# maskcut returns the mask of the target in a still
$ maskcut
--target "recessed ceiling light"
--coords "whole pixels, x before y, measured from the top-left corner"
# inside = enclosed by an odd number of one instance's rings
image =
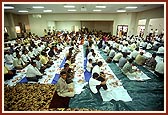
[[[75,6],[71,5],[66,5],[63,7],[68,8],[75,8]]]
[[[139,7],[136,6],[130,6],[126,7],[126,9],[135,9]]]
[[[92,10],[95,12],[101,12],[103,10]]]
[[[106,6],[96,6],[96,8],[106,8]]]
[[[34,6],[31,8],[39,9],[44,8],[44,6]]]
[[[71,9],[67,11],[72,11],[72,12],[77,10],[74,9]]]
[[[20,10],[17,12],[22,12],[25,13],[29,11],[25,10]]]
[[[52,10],[43,10],[43,12],[52,12]]]
[[[4,6],[4,9],[14,9],[14,7],[12,6]]]
[[[126,10],[117,10],[117,12],[126,12]]]

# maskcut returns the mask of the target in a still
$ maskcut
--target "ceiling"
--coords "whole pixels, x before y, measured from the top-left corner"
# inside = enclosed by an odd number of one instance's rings
[[[62,3],[56,2],[51,2],[53,3],[48,2],[48,4],[44,3],[45,2],[40,3],[34,2],[25,2],[23,5],[23,2],[21,3],[14,2],[9,4],[10,3],[5,2],[4,4],[3,2],[3,6],[12,6],[15,8],[11,10],[8,10],[4,9],[4,12],[9,12],[17,14],[40,14],[47,13],[42,11],[45,10],[52,10],[51,14],[52,13],[119,13],[115,11],[119,9],[127,10],[125,11],[127,12],[139,12],[155,8],[162,7],[164,6],[164,3],[158,2],[159,3],[153,2],[143,4],[145,3],[143,2],[130,2],[129,4],[125,2],[120,3],[110,2],[100,2],[102,3],[96,2],[89,2],[85,3],[81,2],[61,2]],[[107,7],[105,8],[101,8],[102,12],[94,12],[93,10],[97,9],[101,9],[100,8],[96,8],[96,5],[102,5]],[[73,5],[76,7],[74,8],[64,8],[64,5]],[[31,7],[33,6],[44,6],[44,8],[40,9],[35,9]],[[135,9],[126,9],[127,6],[137,6],[137,8]],[[74,9],[77,11],[73,12],[68,12],[68,9]],[[17,12],[20,10],[25,10],[29,11],[25,13],[21,12]]]

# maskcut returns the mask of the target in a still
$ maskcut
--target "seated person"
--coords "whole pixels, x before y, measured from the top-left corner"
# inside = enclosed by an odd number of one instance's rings
[[[111,48],[110,46],[110,51],[108,55],[108,58],[109,56],[112,60],[113,58],[114,57],[116,52],[115,51],[112,46]]]
[[[132,66],[133,59],[129,59],[127,63],[123,66],[122,70],[123,74],[127,75],[125,76],[129,75],[127,76],[132,76],[136,77],[137,72],[136,74],[136,72],[140,71],[136,69],[131,68],[133,67]]]
[[[66,62],[64,63],[68,63],[70,67],[71,68],[73,68],[77,65],[74,65],[74,63],[75,59],[73,62],[73,57],[69,55],[66,57]]]
[[[86,70],[89,72],[91,72],[93,68],[92,61],[92,59],[89,59],[87,63]]]
[[[120,52],[118,52],[118,54],[117,52],[113,58],[113,62],[118,63],[120,58],[124,55]]]
[[[4,55],[5,53],[4,58],[6,62],[6,64],[8,64],[12,65],[13,64],[13,60],[14,58],[10,52],[8,51],[6,51],[5,50]]]
[[[30,63],[31,59],[28,55],[28,51],[27,50],[23,50],[22,52],[22,56],[21,57],[24,63],[27,65]]]
[[[136,57],[139,53],[139,51],[138,53],[139,49],[138,46],[137,48],[130,53],[130,59],[131,57],[134,61]]]
[[[92,55],[87,59],[92,59],[92,64],[93,66],[97,65],[97,62],[98,60],[96,56],[96,53],[92,53]]]
[[[135,59],[135,62],[139,65],[144,65],[146,60],[145,56],[143,54],[145,53],[141,52],[139,52],[141,53],[137,55]]]
[[[75,94],[74,90],[74,86],[73,82],[69,84],[66,83],[66,80],[67,76],[65,71],[61,71],[59,80],[58,81],[56,85],[57,85],[57,89],[56,90],[58,95],[62,97],[73,97]]]
[[[108,54],[110,51],[109,47],[110,49],[110,44],[106,43],[108,44],[106,45],[104,50],[103,51]]]
[[[29,81],[33,81],[38,82],[38,79],[42,78],[42,74],[43,75],[36,67],[36,62],[32,61],[30,66],[28,66],[26,74],[26,79]]]
[[[105,90],[107,89],[106,83],[107,79],[105,79],[104,81],[99,81],[101,79],[99,78],[100,77],[99,74],[95,72],[95,73],[93,73],[93,76],[89,79],[89,86],[91,90],[94,94],[98,93],[99,88],[100,89],[102,86]],[[102,78],[101,78],[102,79]],[[98,79],[99,79],[99,80]]]
[[[86,47],[85,54],[85,56],[86,58],[90,50],[88,44]]]
[[[151,58],[147,59],[145,63],[146,67],[151,70],[154,70],[157,63],[155,59],[156,55],[156,53],[153,53]]]
[[[106,78],[106,74],[105,76],[104,72],[100,72],[100,74],[98,78],[96,79],[99,81],[103,82],[107,80]],[[104,90],[107,90],[107,88],[106,84],[102,84],[101,86],[97,86],[95,87],[99,90],[102,86]]]
[[[40,57],[39,55],[40,59],[40,60],[42,64],[47,66],[47,68],[51,67],[51,66],[53,63],[54,62],[50,60],[46,52],[44,51],[42,51]]]
[[[123,53],[123,56],[119,59],[119,63],[118,64],[121,69],[127,61],[127,53]]]
[[[95,65],[92,70],[92,74],[93,76],[93,72],[94,74],[95,72],[99,74],[100,75],[102,65],[103,65],[102,61],[100,61],[99,60],[98,65]]]
[[[38,54],[37,57],[36,55],[34,60],[34,57],[32,61],[35,61],[36,62],[36,66],[38,70],[42,73],[44,73],[44,71],[47,67],[41,63],[39,56]]]
[[[64,67],[61,71],[65,71],[67,76],[66,79],[67,84],[74,82],[71,80],[74,78],[74,74],[75,74],[73,69],[69,67],[69,65],[70,64],[66,63],[65,62]]]
[[[56,56],[55,47],[56,46],[52,46],[49,51],[48,53],[49,57],[55,57]]]
[[[152,45],[149,41],[146,48],[146,50],[148,50],[152,49]]]
[[[14,58],[13,63],[14,68],[17,69],[24,69],[22,68],[26,67],[26,65],[23,61],[20,54],[18,53],[16,56],[16,58]]]
[[[12,79],[16,74],[16,70],[9,70],[9,68],[8,67],[4,65],[4,79],[5,81],[8,80]]]
[[[164,62],[163,61],[165,60],[162,61],[158,63],[157,63],[155,68],[154,73],[160,77],[164,78]]]
[[[164,55],[164,46],[160,46],[158,49],[157,54],[160,55]]]

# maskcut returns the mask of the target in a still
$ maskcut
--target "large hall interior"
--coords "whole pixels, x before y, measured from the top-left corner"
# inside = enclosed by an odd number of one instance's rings
[[[85,111],[119,112],[123,111],[130,112],[142,112],[146,111],[153,112],[164,112],[166,105],[166,64],[166,33],[166,27],[165,2],[76,2],[40,2],[2,2],[2,37],[2,97],[2,112],[25,112],[30,111],[37,112],[44,111],[48,112],[69,111]]]

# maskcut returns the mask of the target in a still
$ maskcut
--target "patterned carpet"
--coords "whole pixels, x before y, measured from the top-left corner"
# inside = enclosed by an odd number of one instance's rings
[[[91,109],[79,108],[49,108],[50,105],[54,94],[56,89],[56,85],[50,84],[40,84],[36,83],[34,84],[26,83],[28,84],[22,83],[20,83],[15,86],[11,87],[10,87],[6,85],[4,87],[4,111],[92,111]]]

